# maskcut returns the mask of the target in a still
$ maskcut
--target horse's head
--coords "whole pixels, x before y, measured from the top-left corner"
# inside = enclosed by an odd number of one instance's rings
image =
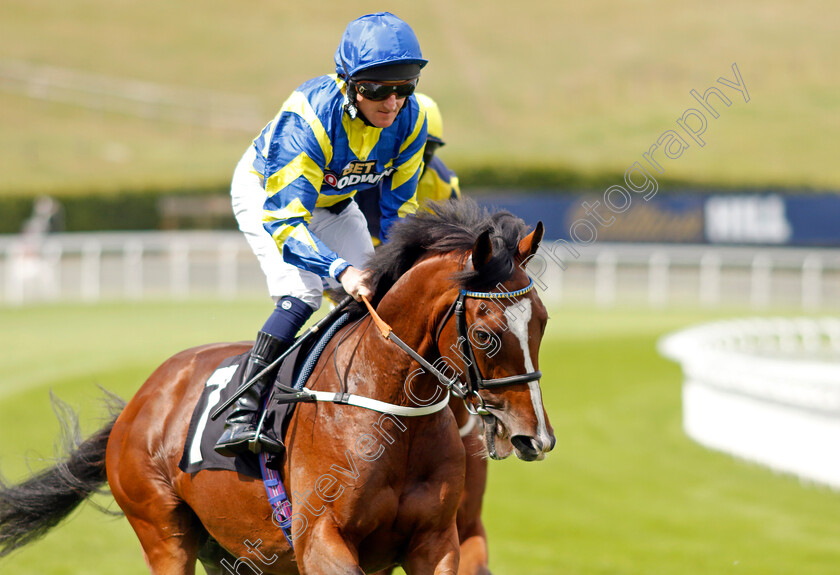
[[[519,241],[515,253],[505,255],[514,262],[512,276],[485,291],[459,289],[462,312],[456,311],[456,341],[449,349],[460,350],[461,359],[466,365],[464,378],[468,379],[467,400],[484,422],[486,447],[491,457],[501,459],[513,452],[521,459],[528,461],[542,459],[554,446],[556,441],[542,401],[538,354],[548,317],[546,310],[523,269],[526,261],[537,251],[544,228],[540,222],[534,231]],[[494,259],[493,239],[489,230],[477,237],[470,259],[476,278],[480,278]]]
[[[554,447],[555,439],[542,402],[538,354],[547,319],[547,313],[523,267],[537,249],[544,233],[541,222],[529,235],[523,221],[506,212],[489,214],[470,200],[431,205],[432,213],[424,213],[392,227],[392,238],[374,258],[372,280],[378,300],[388,291],[392,297],[382,299],[382,310],[405,334],[425,317],[426,333],[420,351],[427,354],[440,353],[435,365],[443,378],[461,382],[452,386],[453,392],[464,397],[469,409],[483,418],[487,451],[492,458],[505,458],[513,452],[522,460],[539,460]],[[421,312],[411,302],[427,302],[426,312]]]

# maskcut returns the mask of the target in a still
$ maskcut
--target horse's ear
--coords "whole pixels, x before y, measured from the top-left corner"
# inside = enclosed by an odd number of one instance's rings
[[[518,251],[516,258],[520,262],[525,261],[534,254],[535,254],[543,237],[544,231],[543,223],[540,220],[533,231],[519,242]]]
[[[475,270],[479,270],[491,260],[493,253],[492,243],[490,239],[491,230],[486,230],[477,238],[472,251],[472,262]]]

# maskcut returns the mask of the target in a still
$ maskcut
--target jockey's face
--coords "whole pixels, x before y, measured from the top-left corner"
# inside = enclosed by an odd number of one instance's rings
[[[398,98],[397,95],[392,93],[386,99],[377,101],[366,99],[361,95],[357,93],[357,105],[360,111],[369,122],[374,126],[378,128],[388,128],[394,121],[398,113],[406,101],[406,97]]]

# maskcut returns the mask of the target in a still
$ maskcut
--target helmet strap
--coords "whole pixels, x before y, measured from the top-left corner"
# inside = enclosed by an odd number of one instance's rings
[[[360,114],[356,102],[356,97],[355,87],[350,82],[346,82],[346,92],[344,98],[344,108],[352,120],[355,119]]]
[[[359,114],[356,98],[357,95],[355,85],[347,69],[346,64],[342,57],[341,62],[344,73],[344,78],[346,86],[344,101],[344,107],[351,119],[355,119]]]

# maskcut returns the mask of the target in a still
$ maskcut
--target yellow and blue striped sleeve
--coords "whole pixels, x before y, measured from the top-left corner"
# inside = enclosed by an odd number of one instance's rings
[[[324,177],[324,168],[332,158],[332,146],[321,119],[312,107],[304,92],[298,90],[286,101],[278,114],[254,142],[256,157],[253,164],[253,171],[260,175],[266,192],[264,206],[263,225],[275,241],[286,262],[323,277],[338,275],[348,265],[308,229]]]

